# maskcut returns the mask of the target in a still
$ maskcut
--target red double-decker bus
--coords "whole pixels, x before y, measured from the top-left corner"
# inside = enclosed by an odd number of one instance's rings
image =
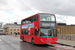
[[[47,43],[53,44],[57,44],[57,29],[56,18],[54,14],[44,13],[38,13],[22,20],[21,23],[21,28],[20,26],[21,30],[20,32],[21,32],[20,34],[20,38],[21,40],[29,42],[33,44],[49,44]]]

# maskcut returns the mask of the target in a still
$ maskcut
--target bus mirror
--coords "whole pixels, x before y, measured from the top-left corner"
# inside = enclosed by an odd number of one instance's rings
[[[38,29],[37,30],[38,32]]]
[[[37,31],[39,31],[39,29],[34,29]]]

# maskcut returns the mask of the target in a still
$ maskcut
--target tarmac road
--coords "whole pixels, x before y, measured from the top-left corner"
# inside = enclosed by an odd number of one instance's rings
[[[48,45],[31,45],[33,44],[26,42],[22,42],[24,41],[20,40],[20,36],[15,36],[17,37],[10,35],[0,35],[0,50],[75,50],[75,48],[67,46],[56,44],[52,45],[54,46],[49,46],[52,44]]]
[[[41,46],[37,45],[33,45],[30,43],[26,42],[22,42],[19,38],[13,37],[12,36],[0,35],[0,50],[58,50],[53,48],[48,47],[48,45],[43,45]]]

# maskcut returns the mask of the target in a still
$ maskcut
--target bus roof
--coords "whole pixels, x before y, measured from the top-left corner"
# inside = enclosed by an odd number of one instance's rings
[[[38,13],[36,14],[35,14],[23,19],[21,20],[24,20],[35,15],[40,14],[52,14],[50,13]],[[54,14],[53,13],[53,15],[54,15]]]

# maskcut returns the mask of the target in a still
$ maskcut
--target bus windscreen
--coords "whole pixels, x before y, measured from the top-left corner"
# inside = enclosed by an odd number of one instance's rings
[[[52,14],[40,14],[40,21],[50,21],[55,22],[55,16]]]
[[[57,35],[56,28],[43,28],[39,29],[41,30],[41,37],[56,37]]]

